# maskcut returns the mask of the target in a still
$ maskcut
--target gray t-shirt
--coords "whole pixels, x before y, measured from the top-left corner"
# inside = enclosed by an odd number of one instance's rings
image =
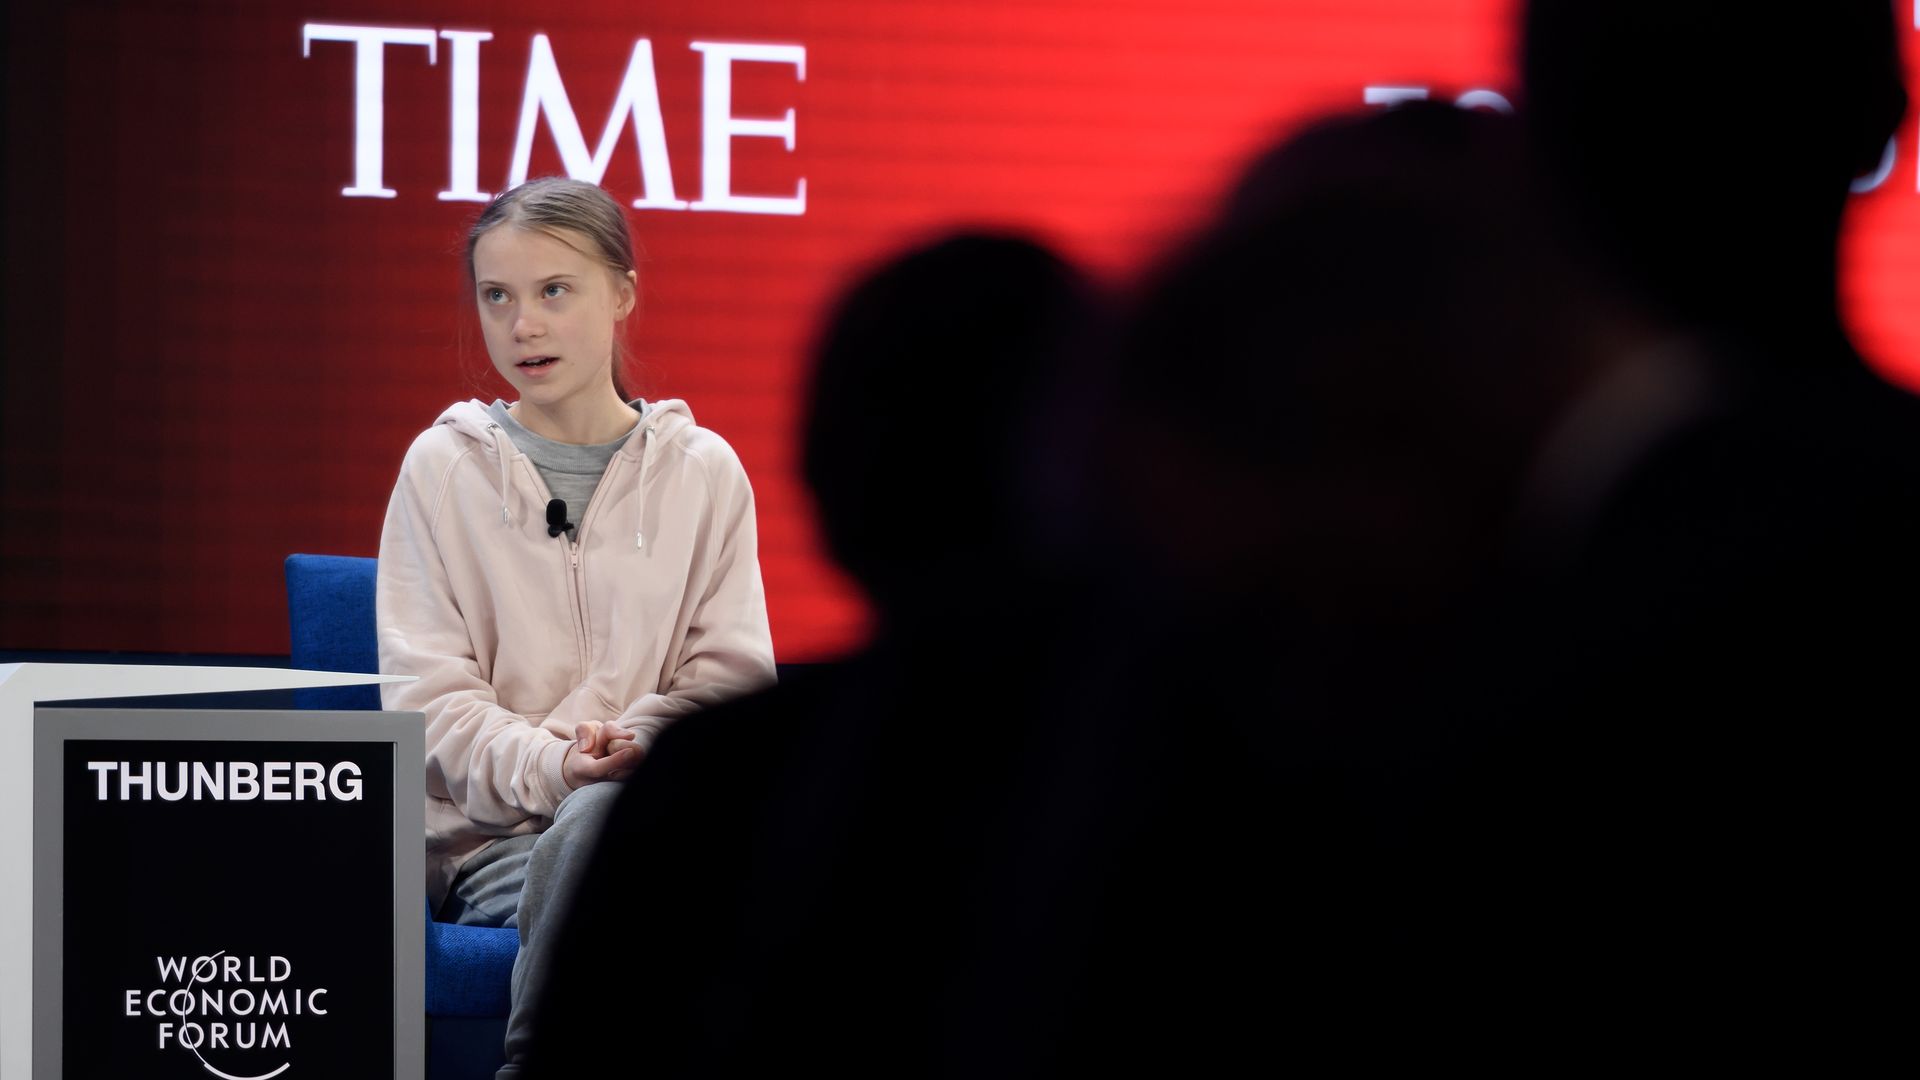
[[[507,402],[497,400],[488,407],[489,416],[504,429],[516,447],[532,461],[549,490],[551,497],[564,500],[567,508],[567,521],[577,524],[582,520],[589,501],[613,456],[632,434],[632,430],[611,442],[594,445],[578,445],[555,442],[531,432],[509,414]],[[636,411],[635,430],[650,407],[643,398],[627,403]]]

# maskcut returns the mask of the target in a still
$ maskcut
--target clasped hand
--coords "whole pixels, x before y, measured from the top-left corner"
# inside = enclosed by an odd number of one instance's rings
[[[583,721],[576,730],[575,743],[563,760],[563,774],[569,786],[577,788],[593,782],[625,780],[639,764],[645,753],[638,745],[631,731],[615,722]]]

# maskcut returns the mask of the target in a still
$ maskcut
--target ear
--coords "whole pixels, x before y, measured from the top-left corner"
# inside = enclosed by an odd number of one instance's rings
[[[637,272],[629,269],[616,279],[617,300],[616,305],[616,319],[624,319],[633,311],[637,304]]]

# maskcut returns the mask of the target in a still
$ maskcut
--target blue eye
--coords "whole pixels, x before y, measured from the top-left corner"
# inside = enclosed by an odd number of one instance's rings
[[[482,296],[484,301],[490,304],[498,304],[504,302],[506,298],[506,294],[504,290],[500,288],[494,287],[483,291]]]
[[[549,283],[542,292],[546,298],[551,299],[556,297],[566,290],[566,286],[559,283]]]

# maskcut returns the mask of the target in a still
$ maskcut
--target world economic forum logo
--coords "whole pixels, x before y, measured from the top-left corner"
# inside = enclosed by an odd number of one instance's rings
[[[272,1050],[289,1057],[293,1050],[293,1033],[309,1018],[327,1018],[326,989],[294,985],[292,962],[283,956],[243,957],[223,951],[197,957],[155,956],[160,986],[125,990],[125,1016],[155,1020],[158,1050],[183,1050],[193,1055],[208,1073],[226,1080],[272,1080],[292,1066],[290,1059],[265,1072],[233,1073],[217,1067],[215,1061],[231,1063],[242,1052]]]

